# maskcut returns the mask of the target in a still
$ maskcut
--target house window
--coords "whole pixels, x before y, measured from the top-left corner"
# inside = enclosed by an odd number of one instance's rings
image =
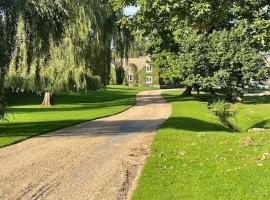
[[[146,66],[146,72],[152,72],[152,68],[148,63]]]
[[[153,80],[151,76],[146,76],[146,83],[148,84],[152,84]]]
[[[132,76],[130,75],[128,75],[128,81],[132,81]]]

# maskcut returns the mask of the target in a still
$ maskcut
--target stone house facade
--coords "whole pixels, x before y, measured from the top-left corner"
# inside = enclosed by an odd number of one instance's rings
[[[123,63],[123,67],[126,73],[126,77],[125,77],[127,84],[131,86],[133,85],[146,86],[155,87],[159,87],[159,70],[150,65],[151,59],[148,55],[143,57],[133,58],[129,58],[127,63]]]

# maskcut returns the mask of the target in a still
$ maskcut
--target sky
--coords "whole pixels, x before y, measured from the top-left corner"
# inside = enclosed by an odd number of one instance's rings
[[[139,8],[135,6],[129,6],[125,8],[124,11],[125,15],[130,16],[134,15],[138,10]]]

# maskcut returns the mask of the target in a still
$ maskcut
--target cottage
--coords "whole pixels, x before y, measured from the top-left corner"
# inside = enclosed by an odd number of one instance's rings
[[[128,85],[132,85],[149,86],[159,87],[160,83],[159,82],[159,70],[151,66],[150,62],[151,60],[150,56],[142,56],[144,57],[133,58],[129,58],[127,63],[124,64],[123,67],[126,73],[126,75],[125,80]]]

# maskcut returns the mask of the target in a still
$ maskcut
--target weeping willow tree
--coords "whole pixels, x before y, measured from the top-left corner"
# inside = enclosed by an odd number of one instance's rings
[[[32,91],[45,93],[42,105],[48,106],[53,104],[52,93],[60,91],[87,91],[91,89],[98,89],[105,86],[109,83],[111,59],[111,48],[113,43],[119,55],[124,58],[129,47],[129,30],[121,23],[117,23],[122,14],[122,10],[113,10],[110,4],[106,1],[89,0],[71,1],[55,1],[56,7],[49,1],[43,1],[48,9],[49,16],[53,16],[57,23],[61,22],[55,34],[53,30],[49,34],[43,35],[43,31],[44,27],[39,27],[40,23],[35,23],[36,27],[32,25],[33,21],[26,17],[24,12],[17,16],[14,41],[14,47],[12,51],[7,74],[6,82],[6,87],[10,88],[14,91]],[[39,5],[43,4],[39,2],[35,4],[43,15],[44,9]],[[41,34],[40,38],[37,34]]]
[[[33,57],[39,56],[48,50],[49,45],[48,44],[49,38],[55,42],[60,41],[64,28],[65,21],[68,20],[67,4],[65,0],[56,0],[52,1],[44,0],[11,0],[7,1],[0,1],[0,119],[4,117],[4,87],[8,85],[4,83],[9,71],[8,67],[13,66],[19,72],[15,73],[11,73],[16,80],[20,72],[22,77],[30,72],[29,67],[32,62]],[[20,30],[24,30],[24,32],[20,32]],[[37,46],[39,50],[37,51]]]
[[[4,101],[3,92],[4,78],[6,69],[7,61],[7,46],[6,42],[5,37],[6,36],[4,32],[4,22],[3,17],[4,16],[0,15],[0,120],[3,116],[4,114]]]

